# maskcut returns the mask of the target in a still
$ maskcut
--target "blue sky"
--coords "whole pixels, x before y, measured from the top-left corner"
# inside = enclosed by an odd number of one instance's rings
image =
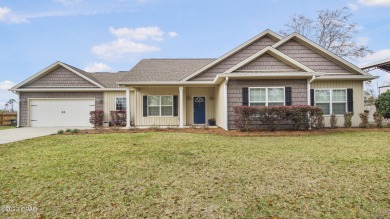
[[[109,71],[130,70],[141,58],[214,58],[222,55],[265,29],[270,29],[278,33],[293,14],[302,14],[313,18],[318,10],[325,9],[335,9],[347,6],[351,11],[353,21],[359,24],[358,42],[368,45],[375,53],[363,59],[355,60],[354,63],[360,65],[390,57],[390,0],[255,0],[109,0],[36,0],[32,1],[20,0],[0,0],[0,110],[7,100],[16,96],[6,90],[56,61],[61,61],[89,71]],[[390,80],[390,74],[374,70],[373,74],[381,75],[380,84]]]

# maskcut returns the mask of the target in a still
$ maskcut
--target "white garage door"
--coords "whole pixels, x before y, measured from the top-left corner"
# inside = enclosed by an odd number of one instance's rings
[[[30,100],[30,127],[45,127],[66,126],[64,127],[79,126],[83,127],[86,126],[90,127],[92,126],[89,122],[90,115],[89,112],[95,110],[95,103],[94,99],[38,99],[34,100]]]

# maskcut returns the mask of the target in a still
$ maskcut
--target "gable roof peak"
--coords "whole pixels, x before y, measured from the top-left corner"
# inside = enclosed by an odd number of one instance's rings
[[[272,31],[268,29],[267,29],[248,40],[232,50],[231,50],[207,65],[197,71],[182,79],[182,81],[187,81],[196,76],[200,74],[210,68],[226,59],[244,48],[250,45],[256,41],[266,36],[271,38],[276,41],[279,41],[283,39],[281,36]]]
[[[64,68],[86,80],[97,86],[97,87],[104,88],[104,86],[97,82],[95,78],[94,78],[86,72],[82,70],[72,66],[64,63],[60,61],[57,61],[52,64],[35,74],[20,83],[16,85],[12,88],[9,90],[15,90],[49,73],[53,70],[60,66]]]
[[[314,50],[322,54],[329,59],[334,61],[340,65],[341,66],[345,68],[363,75],[370,76],[370,75],[355,65],[351,63],[343,58],[324,48],[319,45],[311,40],[300,34],[296,32],[294,32],[278,42],[271,46],[276,49],[291,40],[296,40],[297,42],[309,47],[309,48]]]
[[[265,54],[268,54],[276,58],[277,58],[283,62],[288,63],[288,65],[293,66],[302,70],[306,72],[314,72],[313,70],[302,64],[272,47],[268,46],[263,49],[244,60],[231,68],[225,71],[224,73],[231,73],[237,70]]]

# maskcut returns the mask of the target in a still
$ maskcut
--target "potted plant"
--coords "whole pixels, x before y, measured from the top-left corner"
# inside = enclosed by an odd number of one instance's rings
[[[214,118],[212,118],[208,120],[208,125],[211,126],[215,126],[216,124],[216,122]]]

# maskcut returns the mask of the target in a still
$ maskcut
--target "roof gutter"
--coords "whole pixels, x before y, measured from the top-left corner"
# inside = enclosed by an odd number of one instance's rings
[[[213,80],[215,81],[200,81],[182,82],[179,81],[175,82],[166,81],[150,82],[117,82],[118,85],[143,86],[170,86],[189,85],[215,85],[216,83],[216,79]]]
[[[365,81],[372,80],[379,78],[379,76],[371,76],[361,75],[343,76],[344,77],[336,76],[329,76],[325,75],[325,76],[318,77],[317,80],[361,80]]]
[[[83,88],[40,88],[18,88],[16,89],[12,88],[8,90],[14,92],[54,92],[52,91],[59,92],[83,92],[92,91],[96,92],[111,91],[124,91],[127,89],[125,88]]]

